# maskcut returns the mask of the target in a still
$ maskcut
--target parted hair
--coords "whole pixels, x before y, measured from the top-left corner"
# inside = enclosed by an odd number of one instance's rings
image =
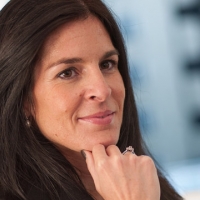
[[[37,191],[41,196],[34,199],[45,199],[44,196],[51,200],[62,199],[68,199],[72,200],[83,199],[93,199],[86,190],[75,170],[68,160],[58,151],[52,143],[43,136],[33,118],[31,118],[31,127],[26,126],[26,117],[24,111],[24,103],[28,102],[30,106],[34,103],[32,99],[33,80],[34,68],[43,44],[48,35],[57,28],[63,24],[78,20],[84,20],[90,15],[94,15],[102,22],[109,34],[113,44],[119,52],[119,70],[124,82],[126,93],[124,107],[123,120],[120,133],[120,137],[117,145],[122,152],[129,145],[133,146],[137,155],[144,155],[148,153],[141,137],[136,106],[131,81],[129,75],[129,71],[125,48],[122,35],[113,14],[105,5],[101,0],[10,0],[0,12],[0,164],[0,198],[7,200],[19,199],[26,200],[30,200],[32,191]],[[158,172],[161,188],[161,200],[175,200],[182,199],[171,186],[162,174],[158,168]]]

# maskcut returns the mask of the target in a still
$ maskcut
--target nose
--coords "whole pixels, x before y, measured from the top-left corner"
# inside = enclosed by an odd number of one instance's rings
[[[105,77],[102,73],[100,69],[99,69],[94,72],[88,75],[88,79],[85,81],[87,82],[85,90],[85,97],[87,100],[91,100],[96,101],[103,102],[108,98],[110,97],[112,91],[111,87],[110,87],[108,82],[108,78]]]

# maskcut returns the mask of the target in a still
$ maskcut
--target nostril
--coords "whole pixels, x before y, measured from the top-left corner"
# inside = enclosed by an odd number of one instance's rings
[[[102,79],[99,79],[95,78],[96,81],[93,82],[88,85],[86,85],[85,93],[84,93],[86,98],[89,100],[90,98],[90,100],[102,102],[106,100],[111,94],[111,89],[105,80],[101,78]]]
[[[95,99],[95,96],[91,96],[91,99]]]

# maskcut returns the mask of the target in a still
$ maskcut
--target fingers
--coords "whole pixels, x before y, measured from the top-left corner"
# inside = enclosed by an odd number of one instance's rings
[[[107,155],[106,151],[104,146],[100,144],[96,145],[95,145],[92,150],[92,152],[93,156],[97,159],[94,160],[99,160],[106,159]]]
[[[136,155],[131,152],[125,152],[127,153],[123,155],[120,151],[118,147],[114,145],[111,145],[106,148],[102,145],[100,144],[93,146],[92,152],[84,150],[84,151],[86,155],[86,161],[88,168],[88,169],[93,177],[96,176],[97,171],[101,171],[105,169],[108,165],[112,165],[110,164],[111,162],[114,166],[113,167],[113,171],[115,167],[118,166],[118,168],[124,164],[122,163],[128,163],[128,165],[131,159],[133,161],[131,161],[134,165]]]
[[[125,154],[121,154],[125,157],[131,157],[129,156],[133,157],[132,156],[136,157],[137,156],[138,157],[135,153],[127,152]]]
[[[117,155],[121,155],[121,153],[118,147],[114,145],[111,145],[106,148],[106,152],[108,156]]]
[[[105,164],[112,155],[112,157],[115,156],[120,157],[122,155],[119,149],[114,145],[112,145],[106,148],[102,145],[100,144],[93,146],[92,152],[85,151],[86,153],[86,161],[89,170],[94,170],[91,168],[103,168],[102,166],[106,165]]]
[[[134,148],[131,146],[127,147],[126,150],[121,154],[125,155],[127,153],[133,153],[134,155]]]
[[[94,157],[96,161],[97,160],[100,160],[105,159],[110,156],[115,155],[119,155],[117,156],[121,155],[121,153],[118,147],[114,145],[111,145],[106,148],[103,145],[99,144],[95,146],[94,146],[92,150],[93,159]],[[84,152],[90,152],[85,150],[84,150]]]
[[[90,172],[95,184],[96,189],[103,198],[110,200],[114,199],[118,200],[125,199],[143,199],[158,200],[160,197],[160,189],[158,177],[156,168],[153,161],[150,157],[146,156],[138,156],[132,153],[131,148],[127,150],[125,154],[121,153],[117,146],[113,145],[106,148],[102,145],[95,145],[92,150],[92,152],[88,151],[84,151],[86,155],[86,161],[88,169]]]
[[[106,164],[110,157],[119,157],[123,156],[117,146],[113,145],[110,146],[106,148],[102,145],[100,144],[93,146],[92,152],[84,150],[86,158],[86,162],[88,169],[93,177],[97,177],[96,174],[97,169],[99,169],[104,168]]]

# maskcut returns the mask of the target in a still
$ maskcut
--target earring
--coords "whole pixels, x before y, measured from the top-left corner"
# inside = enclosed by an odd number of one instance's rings
[[[26,122],[25,122],[27,127],[30,128],[31,127],[31,123],[28,117],[26,117]]]

